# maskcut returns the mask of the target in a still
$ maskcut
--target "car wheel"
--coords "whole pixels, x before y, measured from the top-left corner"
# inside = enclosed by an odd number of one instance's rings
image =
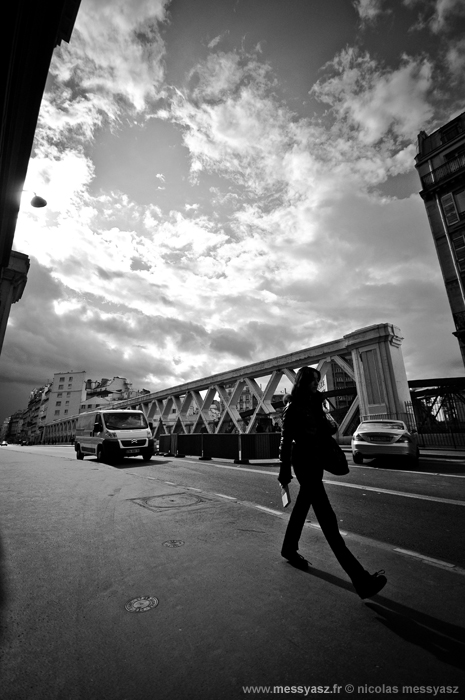
[[[363,459],[364,461],[363,455],[362,455],[359,453],[353,453],[352,458],[353,456],[353,462],[356,464],[363,464]]]
[[[76,457],[78,460],[82,460],[84,459],[84,455],[80,448],[79,444],[78,446],[78,448],[76,451]]]
[[[102,447],[100,446],[97,447],[96,458],[97,462],[102,462],[103,458],[102,451]]]

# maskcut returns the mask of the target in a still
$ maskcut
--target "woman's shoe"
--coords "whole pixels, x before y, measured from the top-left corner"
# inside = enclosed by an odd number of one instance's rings
[[[370,575],[367,572],[367,576],[360,582],[354,585],[357,593],[361,599],[370,598],[380,592],[387,582],[387,578],[383,574],[385,573],[383,569]]]
[[[281,555],[293,566],[302,570],[308,570],[309,562],[301,555],[296,551],[291,551],[282,550]]]

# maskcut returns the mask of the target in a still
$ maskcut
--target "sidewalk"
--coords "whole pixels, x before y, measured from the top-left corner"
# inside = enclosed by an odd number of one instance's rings
[[[175,469],[172,484],[148,476],[144,469],[119,470],[93,461],[43,460],[39,470],[33,455],[25,455],[21,463],[1,464],[3,490],[0,496],[0,530],[2,535],[7,598],[3,609],[2,700],[167,700],[173,698],[196,700],[239,699],[249,694],[265,697],[269,692],[243,689],[252,686],[282,687],[273,694],[313,694],[284,686],[340,686],[339,697],[393,694],[402,697],[401,686],[460,686],[465,690],[463,589],[465,578],[462,574],[413,560],[348,535],[348,545],[370,571],[385,569],[389,584],[374,600],[362,602],[332,555],[320,531],[306,527],[300,548],[313,564],[308,573],[294,569],[278,555],[288,513],[277,514],[212,493],[176,485]],[[124,605],[141,596],[156,598],[158,605],[141,613],[128,612]],[[364,692],[356,688],[383,685],[395,690]]]

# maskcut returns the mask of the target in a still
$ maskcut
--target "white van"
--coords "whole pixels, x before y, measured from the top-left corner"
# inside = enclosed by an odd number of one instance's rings
[[[146,418],[143,412],[138,410],[103,410],[98,410],[83,413],[78,416],[76,426],[75,444],[76,458],[82,460],[86,456],[96,456],[98,461],[114,462],[127,456],[141,455],[144,460],[150,460],[154,453],[154,440]]]

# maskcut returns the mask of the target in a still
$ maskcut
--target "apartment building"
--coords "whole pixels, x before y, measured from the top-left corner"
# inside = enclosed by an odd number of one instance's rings
[[[41,442],[41,427],[39,418],[44,394],[47,388],[46,386],[42,386],[31,391],[28,406],[24,412],[22,434],[22,439],[30,443],[36,444]]]
[[[455,327],[452,334],[457,337],[463,361],[465,365],[465,111],[448,123],[428,135],[424,130],[418,134],[418,153],[415,160],[422,187],[420,194],[424,202],[444,281]]]
[[[9,422],[8,431],[5,440],[12,443],[18,443],[22,440],[23,421],[24,417],[25,409],[17,411],[9,417]]]
[[[44,423],[48,423],[58,419],[79,414],[80,405],[86,396],[85,389],[86,371],[69,371],[63,372],[55,373],[52,381],[44,399],[45,409],[45,418]]]
[[[7,439],[9,432],[11,418],[10,416],[6,418],[5,418],[2,424],[2,426],[0,432],[0,441],[2,441],[7,440]]]

